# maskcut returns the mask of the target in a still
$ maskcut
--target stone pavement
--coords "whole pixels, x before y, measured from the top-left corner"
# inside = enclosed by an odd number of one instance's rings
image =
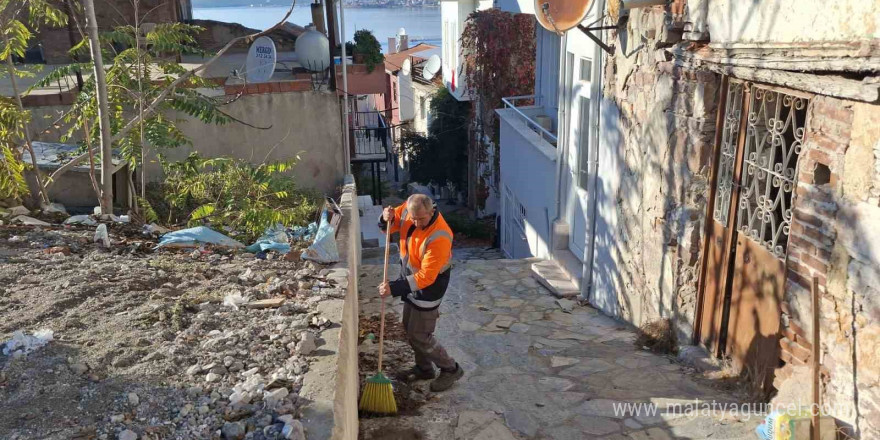
[[[529,266],[534,260],[479,260],[457,261],[438,323],[437,337],[466,370],[465,377],[446,393],[430,394],[425,381],[415,385],[429,396],[417,415],[361,420],[361,439],[413,438],[451,440],[561,439],[755,439],[754,428],[760,421],[761,416],[741,417],[730,413],[692,417],[669,413],[669,404],[703,402],[734,402],[731,397],[695,377],[669,357],[642,351],[633,346],[635,334],[631,327],[603,315],[590,307],[575,306],[565,313],[552,296],[530,276]],[[366,285],[362,279],[361,316],[378,313],[378,301],[374,287]],[[660,409],[656,414],[615,411],[624,403],[655,403]],[[365,266],[361,271],[381,275],[381,266]],[[480,254],[490,251],[456,249],[459,255]],[[395,300],[394,308],[400,317],[400,302]]]

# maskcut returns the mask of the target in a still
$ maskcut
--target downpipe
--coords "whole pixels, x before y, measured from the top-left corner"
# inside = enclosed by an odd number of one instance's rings
[[[601,139],[602,103],[603,97],[602,89],[604,68],[602,66],[605,59],[605,51],[597,50],[599,61],[594,68],[595,77],[599,78],[598,85],[598,96],[596,100],[596,113],[595,148],[591,149],[590,167],[591,171],[590,203],[587,222],[590,226],[587,243],[585,247],[585,254],[582,277],[581,299],[589,303],[593,290],[594,285],[592,276],[595,256],[596,226],[598,199],[598,185],[599,151]],[[600,0],[597,5],[600,11],[604,11],[605,1]]]

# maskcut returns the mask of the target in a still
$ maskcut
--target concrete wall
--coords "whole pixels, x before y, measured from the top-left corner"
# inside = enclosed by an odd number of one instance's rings
[[[337,297],[324,299],[319,306],[321,316],[327,317],[333,324],[320,335],[324,344],[319,347],[327,353],[318,357],[310,364],[300,395],[307,403],[302,410],[302,421],[310,439],[355,440],[358,436],[358,395],[359,391],[357,346],[358,330],[358,277],[361,254],[360,228],[355,184],[352,175],[345,177],[345,184],[339,204],[344,216],[337,231],[336,241],[341,261],[328,268],[327,278],[346,293],[343,300]]]
[[[871,0],[847,0],[827,2],[819,1],[787,0],[755,1],[731,0],[713,0],[709,2],[707,21],[712,43],[786,43],[825,42],[854,42],[880,39],[880,4]]]
[[[341,228],[337,241],[346,245],[340,247],[342,262],[336,266],[347,268],[348,284],[342,319],[334,410],[335,423],[331,439],[336,440],[354,440],[358,438],[358,401],[359,389],[358,360],[359,308],[358,287],[359,271],[361,260],[361,235],[356,190],[353,177],[349,175],[345,181],[345,187],[340,206],[346,216],[347,228]]]
[[[593,280],[596,285],[592,300],[605,311],[638,325],[663,318],[671,319],[682,343],[687,343],[693,335],[693,325],[698,293],[699,265],[715,122],[717,92],[721,77],[710,73],[681,70],[665,58],[662,47],[672,43],[665,31],[663,10],[639,9],[631,11],[628,33],[630,42],[645,39],[643,44],[625,49],[618,43],[614,56],[606,59],[601,107],[600,134],[599,182],[596,253]]]
[[[497,110],[501,124],[501,197],[504,197],[504,186],[513,192],[525,208],[525,233],[532,256],[543,258],[550,258],[550,224],[555,209],[556,175],[556,150],[552,145],[541,139],[539,135],[530,129],[512,109]]]
[[[178,125],[194,145],[163,152],[170,160],[183,159],[193,150],[207,157],[229,156],[261,163],[265,160],[288,160],[300,153],[301,161],[293,171],[297,184],[306,188],[313,188],[328,194],[333,193],[342,180],[345,170],[340,107],[335,94],[320,92],[293,92],[246,95],[221,109],[237,118],[259,127],[272,127],[265,130],[234,123],[223,125],[206,125],[198,121],[186,118]],[[162,179],[161,170],[157,163],[148,164],[149,180],[158,181]]]

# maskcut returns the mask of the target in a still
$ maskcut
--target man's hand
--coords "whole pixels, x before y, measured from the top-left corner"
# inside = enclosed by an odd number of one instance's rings
[[[384,219],[386,223],[390,223],[394,220],[395,216],[394,208],[390,206],[386,207],[383,211],[383,219]]]
[[[380,284],[378,288],[380,297],[384,298],[390,296],[391,294],[390,286],[388,282],[384,282]]]

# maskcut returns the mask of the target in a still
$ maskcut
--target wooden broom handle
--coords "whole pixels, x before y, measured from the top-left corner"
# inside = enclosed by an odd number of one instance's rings
[[[381,297],[381,304],[380,335],[379,344],[378,371],[381,372],[382,370],[384,343],[385,317],[385,297]],[[390,250],[391,227],[390,220],[386,225],[386,235],[384,259],[383,280],[383,284],[388,281],[388,266]]]

